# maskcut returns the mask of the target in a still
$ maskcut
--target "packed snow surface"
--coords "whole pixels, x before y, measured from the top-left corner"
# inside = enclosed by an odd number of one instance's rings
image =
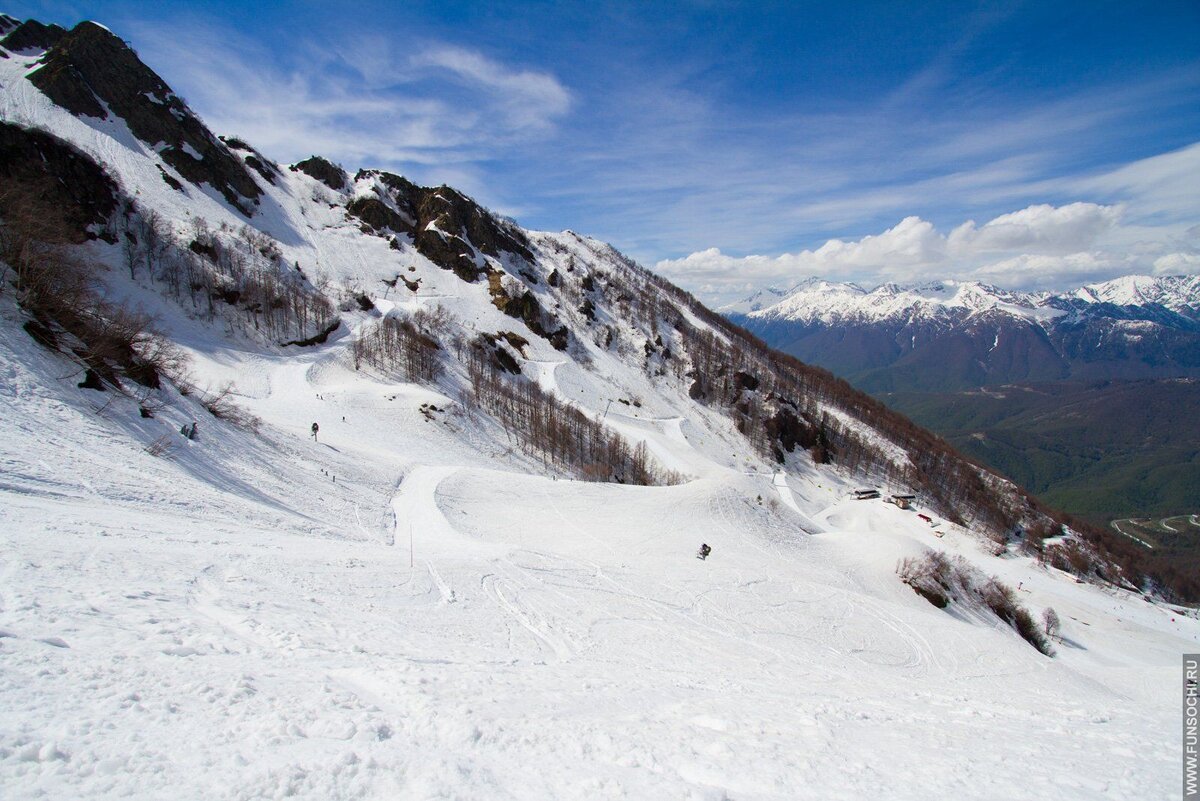
[[[349,334],[313,351],[269,354],[197,338],[191,348],[200,376],[241,378],[240,403],[265,421],[257,436],[212,419],[185,397],[147,421],[103,395],[77,389],[63,366],[17,330],[8,305],[0,357],[0,782],[6,798],[662,798],[733,799],[862,798],[1162,798],[1174,791],[1178,764],[1176,694],[1180,652],[1197,650],[1198,621],[1130,594],[1081,584],[1020,558],[985,557],[975,537],[946,523],[935,529],[891,505],[849,499],[852,482],[823,467],[780,472],[724,458],[696,415],[621,416],[621,429],[648,437],[661,457],[694,477],[680,486],[650,488],[576,482],[488,446],[482,424],[461,413],[422,414],[422,404],[458,408],[435,390],[365,378],[345,366]],[[1032,611],[1053,605],[1065,622],[1057,659],[1047,659],[995,622],[937,610],[896,580],[896,560],[928,547],[955,550],[1016,586]],[[567,396],[571,372],[549,364],[540,373],[543,385]],[[142,448],[162,435],[172,446],[168,457],[152,457]],[[176,433],[191,418],[200,421],[195,442]],[[701,541],[714,549],[706,562],[694,557]]]

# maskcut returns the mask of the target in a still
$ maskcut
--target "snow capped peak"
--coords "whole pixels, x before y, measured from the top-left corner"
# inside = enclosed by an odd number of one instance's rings
[[[795,290],[795,288],[789,289],[776,286],[772,286],[759,290],[743,299],[723,306],[717,310],[724,314],[748,314],[774,304]]]
[[[1109,303],[1120,306],[1141,306],[1149,304],[1159,304],[1173,311],[1180,312],[1200,306],[1200,275],[1160,276],[1130,275],[1104,282],[1085,286],[1073,292],[1071,296],[1089,303]]]
[[[773,305],[748,308],[746,301],[721,310],[727,313],[738,313],[764,320],[794,321],[803,323],[874,322],[901,317],[927,317],[951,314],[972,314],[997,311],[1015,317],[1043,323],[1062,316],[1072,301],[1093,304],[1109,303],[1121,306],[1141,306],[1159,304],[1173,311],[1191,316],[1200,305],[1200,276],[1128,276],[1110,281],[1086,286],[1067,293],[1035,293],[1012,291],[975,281],[939,280],[910,285],[887,282],[868,292],[853,283],[837,283],[818,278],[806,279]]]

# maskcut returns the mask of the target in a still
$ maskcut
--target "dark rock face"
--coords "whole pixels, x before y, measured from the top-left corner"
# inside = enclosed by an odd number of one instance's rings
[[[4,38],[0,42],[0,46],[11,52],[20,52],[28,50],[47,50],[59,42],[66,33],[65,29],[57,25],[45,25],[33,19],[20,23],[5,14],[0,25],[9,25],[8,29],[0,27],[0,32],[4,33]]]
[[[443,186],[428,192],[419,207],[421,220],[428,219],[437,224],[438,228],[453,236],[464,238],[485,254],[499,258],[503,252],[514,254],[529,262],[534,260],[524,233],[514,226],[503,223],[485,211],[471,199],[451,188]]]
[[[74,114],[104,119],[109,115],[98,100],[102,100],[112,112],[124,120],[136,138],[152,146],[166,142],[160,157],[192,184],[208,183],[241,212],[250,217],[262,191],[243,165],[205,126],[159,77],[144,64],[126,44],[103,27],[85,21],[61,37],[46,53],[39,68],[28,79],[53,101]]]
[[[274,186],[277,174],[273,166],[268,162],[252,154],[245,157],[245,164],[253,169],[269,183]]]
[[[782,449],[789,453],[794,451],[796,447],[811,448],[818,443],[818,428],[786,406],[778,409],[766,422],[766,430],[771,439],[777,442]],[[779,461],[785,461],[780,456]]]
[[[377,198],[363,197],[355,199],[348,204],[346,211],[359,219],[375,232],[402,232],[410,229],[411,225],[407,219],[403,217],[385,203]]]
[[[117,184],[92,159],[71,145],[45,132],[26,129],[0,120],[0,186],[18,189],[16,193],[6,196],[0,193],[0,217],[18,210],[4,207],[6,203],[27,204],[31,199],[60,214],[65,225],[64,233],[69,241],[80,242],[95,235],[88,227],[103,225],[116,210],[119,194]]]
[[[0,14],[0,37],[5,37],[16,28],[20,25],[20,21],[6,14]]]
[[[314,155],[291,166],[291,170],[302,172],[319,181],[335,191],[344,191],[348,184],[348,176],[343,169],[323,158]]]
[[[487,333],[481,333],[479,340],[483,348],[490,353],[493,364],[497,369],[518,376],[522,371],[520,365],[513,356],[503,345],[500,338]]]
[[[548,340],[556,350],[565,350],[569,344],[569,332],[565,325],[554,326],[559,320],[544,311],[533,291],[527,290],[516,296],[509,296],[503,288],[502,280],[504,273],[494,271],[489,274],[489,289],[495,306],[509,316],[522,320],[533,333]]]
[[[739,371],[734,374],[734,384],[735,388],[738,392],[745,391],[755,391],[759,388],[760,383],[758,378],[746,372]]]
[[[382,196],[357,198],[348,205],[347,211],[361,220],[376,233],[408,234],[419,252],[444,269],[451,270],[468,282],[478,281],[488,272],[477,257],[478,252],[498,259],[507,253],[532,263],[534,258],[525,235],[519,228],[498,219],[469,198],[449,187],[426,188],[418,186],[400,176],[380,171],[359,171],[355,179],[376,178],[383,187]]]

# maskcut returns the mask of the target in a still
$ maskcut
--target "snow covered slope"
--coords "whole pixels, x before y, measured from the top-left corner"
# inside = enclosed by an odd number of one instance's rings
[[[80,392],[58,361],[29,340],[6,338],[0,349],[3,583],[0,617],[0,776],[13,797],[205,796],[338,798],[853,797],[881,789],[894,797],[1148,798],[1169,795],[1176,777],[1174,696],[1180,652],[1196,649],[1200,622],[1126,592],[1082,584],[1021,557],[994,560],[969,533],[943,522],[944,536],[889,504],[848,500],[848,479],[823,468],[776,475],[734,467],[688,433],[695,421],[624,416],[678,464],[706,475],[682,486],[643,488],[572,481],[519,471],[510,454],[468,447],[473,422],[459,414],[422,415],[422,404],[453,408],[448,398],[410,384],[366,381],[344,367],[344,340],[297,358],[222,348],[203,371],[258,378],[244,405],[268,421],[257,437],[212,419],[183,397],[153,420]],[[923,601],[894,578],[895,560],[930,547],[958,552],[1023,589],[1030,608],[1054,607],[1065,621],[1057,658],[1047,660],[998,623],[946,614]],[[175,436],[167,459],[141,449],[194,417],[201,422],[195,442]],[[302,433],[310,419],[323,421],[319,443]],[[715,549],[706,562],[691,556],[701,540]]]
[[[189,356],[189,380],[82,390],[80,358],[43,347],[21,329],[31,320],[9,285],[0,297],[0,776],[6,797],[597,798],[787,799],[844,797],[1163,798],[1177,781],[1174,698],[1180,652],[1196,650],[1200,621],[1137,593],[1075,578],[1017,553],[992,556],[983,504],[1012,504],[1017,518],[1034,515],[1012,488],[971,468],[954,488],[925,485],[917,505],[938,527],[888,503],[850,500],[862,482],[898,491],[920,476],[919,433],[878,427],[889,418],[822,377],[759,353],[715,317],[605,245],[572,233],[523,232],[448,187],[422,188],[382,172],[347,173],[319,160],[281,168],[238,141],[167,130],[224,152],[218,183],[196,182],[118,117],[73,114],[28,81],[51,42],[0,58],[0,118],[19,147],[48,147],[25,130],[51,131],[80,155],[45,149],[47,171],[84,158],[102,164],[119,187],[118,213],[77,249],[95,262],[107,296],[157,313],[162,332]],[[936,609],[896,579],[896,561],[934,549],[956,553],[1015,587],[1032,613],[1053,606],[1065,622],[1055,658],[1043,656],[994,618],[968,608]],[[531,447],[516,416],[490,412],[473,371],[517,368],[510,385],[537,389],[599,428],[554,429],[546,447]],[[595,430],[613,433],[664,472],[656,487],[617,483],[611,465],[569,464],[564,440]],[[404,339],[441,366],[423,379],[404,359],[380,366],[365,351],[390,319],[438,342]],[[212,415],[202,404],[221,386],[258,428]],[[103,29],[80,28],[51,37],[104,50]],[[327,295],[337,303],[334,328],[303,315]],[[81,69],[96,97],[121,94]],[[240,164],[258,191],[238,190]],[[701,541],[714,549],[705,562],[692,557]]]

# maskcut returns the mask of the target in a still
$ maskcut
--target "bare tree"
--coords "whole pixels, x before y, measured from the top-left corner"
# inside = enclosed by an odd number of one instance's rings
[[[1058,638],[1061,626],[1061,621],[1056,611],[1052,607],[1047,607],[1044,611],[1042,617],[1043,627],[1046,635],[1051,638]]]

